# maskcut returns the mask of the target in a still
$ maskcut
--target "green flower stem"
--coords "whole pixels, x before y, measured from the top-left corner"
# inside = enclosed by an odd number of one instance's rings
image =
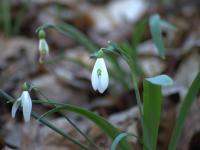
[[[128,54],[122,49],[118,46],[117,45],[117,49],[120,51],[122,55],[121,55],[123,58],[127,63],[128,64],[131,71],[131,75],[133,84],[133,87],[135,91],[136,99],[139,110],[140,115],[140,119],[142,126],[143,130],[144,128],[143,113],[143,106],[141,101],[139,89],[138,88],[137,79],[135,75],[135,71],[133,70],[135,70],[134,63],[130,55]]]
[[[54,105],[59,106],[66,105],[64,103],[52,102],[50,99],[49,101],[45,100],[41,99],[43,100],[40,99],[40,100],[35,99],[37,100],[33,100],[31,101],[35,104],[41,104]]]
[[[141,100],[140,93],[138,87],[137,80],[135,76],[134,72],[132,72],[132,77],[133,85],[135,92],[136,96],[137,104],[139,108],[140,116],[141,125],[143,130],[144,132],[145,127],[144,121],[143,106]],[[148,150],[147,145],[146,147],[146,143],[143,142],[143,146],[144,150]],[[144,133],[143,131],[143,136],[146,137],[147,137],[147,135],[145,131]]]
[[[94,147],[97,149],[95,150],[100,150],[100,149],[89,137],[76,126],[70,118],[65,115],[66,114],[61,113],[64,118],[70,123],[77,132],[85,138],[88,142],[89,143]],[[33,90],[35,90],[37,92],[47,100],[45,101],[52,102],[51,105],[55,107],[57,107],[55,106],[59,104],[57,103],[53,100],[49,100],[47,96],[42,93],[38,88],[33,88]],[[59,105],[63,105],[65,104],[61,104]]]
[[[138,87],[137,80],[134,73],[132,71],[132,78],[133,86],[135,91],[137,104],[139,109],[140,115],[140,119],[143,130],[144,128],[144,124],[143,117],[144,119],[143,114],[143,106],[141,100],[140,93]]]
[[[141,119],[143,115],[143,112],[141,100],[139,91],[137,83],[137,80],[134,73],[132,73],[132,79],[133,85],[135,92],[136,96],[137,104],[139,108],[140,115]]]
[[[85,146],[75,139],[69,135],[58,128],[45,119],[44,118],[40,119],[39,118],[40,118],[39,115],[38,116],[35,112],[31,112],[32,117],[38,120],[38,118],[40,123],[41,122],[43,124],[56,132],[66,138],[70,141],[79,146],[81,149],[86,150],[91,150]],[[2,99],[7,101],[5,102],[11,102],[12,104],[15,100],[15,99],[6,93],[2,90],[0,88],[0,96],[5,99]]]

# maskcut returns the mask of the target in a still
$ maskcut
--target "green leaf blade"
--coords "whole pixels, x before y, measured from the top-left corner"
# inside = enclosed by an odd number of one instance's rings
[[[148,78],[145,79],[153,84],[159,85],[162,86],[169,86],[173,84],[173,81],[169,76],[165,75],[159,75],[154,77]]]
[[[162,20],[161,18],[159,25],[160,23],[160,27],[163,28],[173,31],[176,31],[177,29],[174,25],[170,23],[165,20]]]
[[[159,85],[152,84],[152,83],[146,80],[144,80],[143,85],[144,91],[143,95],[144,103],[144,117],[143,115],[144,123],[144,127],[143,131],[144,135],[144,143],[149,150],[155,150],[156,148],[157,141],[158,131],[160,120],[161,102],[161,86]]]
[[[56,25],[65,32],[73,39],[79,43],[87,49],[92,52],[96,51],[98,48],[88,37],[76,28],[69,24],[65,23],[60,23]]]
[[[187,94],[183,101],[179,114],[176,121],[175,126],[172,133],[168,150],[176,150],[176,146],[181,135],[181,131],[183,127],[184,123],[184,122],[191,107],[193,102],[194,102],[196,96],[200,89],[200,72],[199,72],[196,77],[193,81],[192,84],[189,89]]]
[[[45,24],[41,26],[36,29],[36,32],[39,32],[39,30],[49,28],[53,28],[57,30],[63,34],[71,38],[82,45],[83,46],[88,50],[92,52],[96,51],[98,48],[86,35],[76,28],[71,25],[66,23],[50,24],[46,23],[48,24]]]
[[[42,116],[41,118],[45,116],[56,112],[63,111],[68,111],[76,113],[85,117],[93,122],[101,128],[104,133],[105,133],[112,139],[114,139],[119,133],[119,131],[111,124],[106,120],[100,116],[97,115],[91,112],[80,107],[67,104],[66,104],[62,106],[59,106],[49,111],[43,115]],[[132,150],[132,147],[124,140],[122,140],[119,145],[119,146],[121,149],[122,150]]]
[[[164,59],[165,57],[165,50],[164,43],[162,37],[162,33],[160,27],[160,17],[157,13],[156,15],[151,16],[149,20],[150,31],[153,39],[153,41],[155,45],[158,50],[159,54],[161,57],[162,58]]]
[[[129,135],[126,133],[121,133],[118,135],[117,136],[112,143],[111,148],[111,150],[116,150],[117,147],[121,140],[127,136]]]
[[[132,32],[132,37],[131,44],[133,48],[133,50],[134,48],[136,52],[137,47],[141,41],[142,39],[143,33],[145,32],[145,28],[147,24],[148,26],[148,20],[146,19],[141,20],[138,24],[136,24],[133,34]]]

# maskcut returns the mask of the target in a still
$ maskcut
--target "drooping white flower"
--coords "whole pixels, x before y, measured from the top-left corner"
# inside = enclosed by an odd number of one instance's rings
[[[39,40],[39,49],[38,47],[40,54],[49,54],[49,47],[45,39],[43,38]]]
[[[45,62],[44,61],[44,58],[49,55],[49,47],[47,43],[45,37],[46,39],[46,35],[44,31],[45,30],[40,30],[38,34],[39,38],[39,44],[38,48],[40,56],[39,61],[41,63]]]
[[[22,107],[23,115],[25,122],[29,122],[30,120],[31,113],[32,109],[32,101],[28,91],[23,91],[21,95],[14,103],[12,107],[12,111],[11,113],[13,118],[15,117],[17,110],[19,107],[20,106]]]
[[[101,93],[102,93],[107,89],[109,81],[109,78],[107,70],[104,59],[102,58],[97,58],[97,59],[94,66],[91,77],[92,86],[95,91],[97,90]]]
[[[45,39],[43,38],[39,40],[39,48],[38,46],[40,56],[39,61],[41,63],[43,63],[45,58],[45,57],[49,55],[49,47]]]

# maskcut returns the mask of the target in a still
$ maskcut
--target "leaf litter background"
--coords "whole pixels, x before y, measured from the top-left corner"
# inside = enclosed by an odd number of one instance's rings
[[[134,90],[125,88],[122,82],[111,79],[109,88],[105,94],[101,95],[93,91],[90,82],[90,77],[94,61],[88,57],[90,52],[82,46],[68,37],[66,37],[54,30],[47,30],[47,38],[50,48],[50,56],[46,59],[49,63],[42,65],[38,63],[38,41],[35,29],[39,26],[45,23],[57,23],[61,21],[71,24],[83,32],[100,47],[104,47],[108,41],[113,41],[118,42],[131,40],[132,33],[136,24],[143,19],[148,17],[152,14],[157,13],[177,27],[177,32],[163,32],[164,40],[167,51],[167,55],[165,60],[160,59],[152,42],[148,26],[143,35],[142,40],[137,49],[139,56],[139,63],[146,76],[150,76],[163,73],[170,75],[175,81],[174,85],[163,89],[163,93],[161,123],[159,131],[158,150],[166,150],[171,133],[182,99],[196,74],[200,68],[200,2],[197,0],[165,0],[161,1],[155,0],[87,0],[36,0],[27,2],[18,0],[11,0],[11,20],[13,24],[21,18],[21,23],[18,31],[10,36],[6,36],[2,23],[0,27],[0,87],[12,95],[18,97],[21,91],[22,82],[29,81],[41,89],[46,96],[61,102],[74,104],[88,109],[101,115],[106,118],[120,129],[141,136],[141,129],[138,119],[138,111],[136,107],[136,101],[134,97]],[[56,133],[33,120],[28,124],[24,124],[21,114],[17,114],[17,119],[11,119],[10,114],[10,107],[2,101],[0,101],[0,145],[1,149],[8,150],[13,146],[23,150],[78,150],[79,148]],[[200,149],[200,96],[199,95],[192,107],[184,126],[177,150],[195,150]],[[111,143],[98,127],[85,119],[71,113],[66,113],[78,126],[83,131],[104,150],[109,149]],[[64,118],[60,117],[58,113],[48,119],[49,120],[75,137],[83,143],[87,144],[84,138],[77,133]],[[36,105],[33,109],[41,114],[48,111],[49,107]],[[135,138],[130,138],[129,140],[134,146],[136,150],[140,150],[141,146]],[[32,98],[37,99],[42,98],[36,93],[32,93]],[[142,94],[142,76],[139,80],[139,84]],[[122,60],[121,65],[128,71],[126,64]],[[124,80],[130,81],[128,76]],[[4,5],[1,0],[0,5]]]

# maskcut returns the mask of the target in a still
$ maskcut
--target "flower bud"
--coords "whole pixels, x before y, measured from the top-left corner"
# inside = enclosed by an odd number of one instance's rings
[[[47,43],[45,39],[40,39],[39,42],[39,49],[38,47],[40,55],[39,62],[42,63],[44,62],[44,58],[49,55],[49,48]]]
[[[38,34],[40,40],[41,39],[45,39],[46,35],[44,31],[45,30],[40,30]]]

